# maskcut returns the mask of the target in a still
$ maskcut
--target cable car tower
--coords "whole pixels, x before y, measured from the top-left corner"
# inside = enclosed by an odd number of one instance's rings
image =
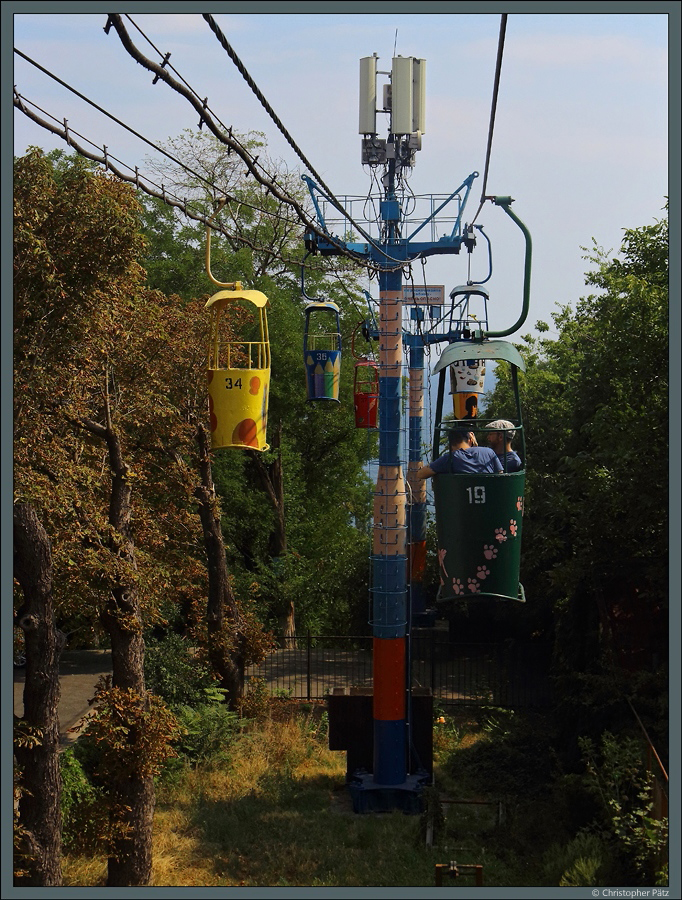
[[[382,172],[375,234],[360,229],[361,241],[347,241],[331,230],[339,205],[305,174],[320,231],[329,235],[329,241],[312,231],[304,235],[308,251],[332,256],[345,249],[367,262],[379,274],[379,329],[371,336],[379,341],[379,460],[373,508],[371,627],[373,634],[373,757],[371,771],[348,776],[356,812],[399,808],[412,813],[420,810],[422,788],[429,777],[412,741],[412,694],[409,683],[408,642],[412,612],[423,610],[421,588],[426,552],[426,490],[424,482],[413,478],[421,464],[425,349],[426,344],[476,338],[477,349],[465,352],[464,359],[485,357],[479,346],[486,338],[486,332],[457,332],[413,334],[403,330],[403,309],[404,303],[403,270],[415,259],[473,250],[476,243],[473,227],[463,225],[462,214],[478,172],[473,172],[449,196],[427,198],[426,212],[416,217],[410,208],[418,201],[403,189],[425,131],[425,59],[394,56],[390,72],[379,72],[377,54],[360,60],[360,101],[359,132],[362,136],[362,163]],[[407,484],[401,464],[403,347],[409,352],[409,455]],[[377,112],[389,116],[388,138],[378,137]],[[389,76],[383,88],[381,108],[377,108],[377,75]],[[515,219],[509,208],[512,198],[491,198]],[[436,221],[447,222],[449,233],[436,237]],[[342,236],[350,231],[347,213],[338,226]],[[330,697],[330,748],[334,725]],[[412,317],[417,320],[424,309],[415,308]],[[357,221],[352,221],[353,232],[358,233]],[[337,744],[331,749],[350,749]]]

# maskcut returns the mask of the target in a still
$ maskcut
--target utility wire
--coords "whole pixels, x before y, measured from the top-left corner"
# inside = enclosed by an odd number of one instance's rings
[[[113,25],[125,49],[140,65],[152,72],[178,93],[190,102],[209,129],[219,141],[237,153],[247,166],[248,170],[260,184],[281,201],[291,206],[305,227],[320,237],[333,243],[342,255],[345,255],[367,268],[369,263],[362,256],[354,253],[332,236],[321,231],[311,219],[306,211],[296,199],[292,197],[272,179],[260,173],[257,161],[231,134],[225,134],[216,124],[213,118],[194,95],[167,72],[163,66],[156,63],[144,56],[133,43],[118,14],[110,14],[107,23],[107,29]]]
[[[235,65],[242,76],[296,154],[316,180],[329,196],[333,196],[332,192],[300,149],[265,97],[259,89],[211,14],[203,14],[203,18],[208,24],[221,45]]]
[[[169,63],[170,53],[163,54],[154,44],[148,36],[132,18],[129,14],[125,15],[132,25],[163,60],[162,65],[171,70],[177,75],[179,79],[194,95],[198,100],[200,96],[191,86],[174,66]],[[205,98],[202,102],[202,106],[207,109],[222,128],[231,131],[220,119],[217,115],[207,104],[209,98]],[[203,124],[203,119],[200,119],[199,124],[200,131]]]
[[[300,149],[267,100],[255,83],[218,25],[211,14],[202,14],[204,18],[224,49],[228,54],[245,80],[261,103],[263,107],[276,125],[296,154],[316,180],[319,186],[324,192],[326,198],[363,237],[389,261],[399,263],[400,261],[388,255],[384,249],[375,243],[374,239],[351,217]]]
[[[166,191],[162,184],[160,193],[144,183],[151,180],[140,175],[137,167],[133,168],[110,155],[104,147],[102,156],[84,148],[73,139],[74,133],[96,147],[94,143],[66,126],[62,129],[42,119],[26,107],[26,103],[32,103],[15,90],[13,105],[34,122],[62,139],[80,155],[102,165],[119,179],[134,185],[145,193],[179,210],[189,218],[211,228],[228,239],[246,245],[255,252],[268,254],[287,265],[298,268],[302,265],[301,261],[288,258],[274,252],[271,247],[260,247],[241,235],[229,232],[219,223],[193,211],[187,204],[186,200],[182,201],[173,194]],[[133,175],[127,174],[115,165],[115,161],[126,167]],[[311,266],[305,266],[314,271],[325,271]]]
[[[258,245],[238,234],[231,233],[220,223],[192,210],[188,204],[186,198],[182,201],[174,193],[167,191],[163,185],[158,185],[146,176],[141,176],[137,167],[131,167],[103,149],[103,155],[99,155],[84,148],[74,140],[74,134],[98,150],[100,148],[86,137],[69,128],[65,119],[63,129],[43,120],[24,105],[28,103],[58,123],[56,118],[19,93],[15,87],[14,94],[14,106],[34,122],[62,139],[80,155],[102,165],[120,180],[132,184],[139,190],[180,211],[190,219],[209,227],[229,240],[248,246],[253,252],[266,254],[292,268],[299,269],[303,266],[313,272],[334,277],[358,311],[355,299],[348,290],[344,280],[338,271],[328,271],[282,255],[275,252],[272,246],[264,247]],[[250,207],[259,212],[271,215],[286,224],[298,224],[298,220],[286,219],[256,207]],[[129,175],[119,169],[114,163],[118,163],[134,174]],[[144,181],[161,190],[157,192]]]
[[[484,204],[486,199],[490,199],[486,195],[487,180],[489,169],[498,96],[502,61],[506,30],[507,14],[502,14],[501,17],[495,75],[488,134],[488,139],[482,187],[482,193],[479,207],[470,225],[474,224]]]
[[[280,200],[291,205],[305,227],[324,239],[330,241],[341,253],[366,268],[383,268],[368,262],[365,257],[348,249],[346,245],[326,232],[322,232],[309,217],[307,213],[297,200],[293,198],[270,177],[263,167],[258,165],[258,157],[254,158],[244,146],[232,136],[231,129],[229,135],[220,131],[214,121],[213,115],[209,115],[206,103],[199,100],[199,96],[193,89],[184,87],[167,72],[164,64],[168,58],[168,53],[160,65],[148,59],[135,47],[122,22],[120,15],[110,14],[104,31],[109,32],[111,25],[115,28],[124,47],[137,62],[155,74],[154,83],[160,78],[192,104],[214,135],[223,143],[238,153],[256,179]],[[392,262],[396,263],[396,268],[402,268],[404,261],[391,258],[379,247],[375,245]],[[327,198],[347,217],[345,211],[332,196]],[[369,242],[374,243],[371,237],[365,234],[357,223],[352,222]],[[263,169],[264,175],[259,175],[258,168]]]
[[[368,262],[364,257],[351,251],[327,232],[321,232],[309,218],[299,203],[270,179],[262,166],[265,177],[257,172],[258,161],[232,134],[232,129],[226,134],[221,133],[208,113],[206,102],[198,99],[199,95],[185,82],[186,90],[166,72],[164,66],[168,59],[169,53],[159,66],[141,54],[129,38],[120,16],[111,14],[108,18],[105,32],[113,25],[126,50],[142,65],[156,75],[155,81],[161,78],[171,87],[190,101],[200,115],[200,124],[205,121],[215,136],[230,149],[235,150],[259,183],[279,200],[293,208],[300,222],[320,237],[333,243],[340,252],[369,271],[387,271],[390,267],[385,265],[379,266]],[[21,57],[103,114],[214,190],[215,185],[199,173],[180,161],[19,50],[15,48],[14,52]],[[66,119],[63,131],[41,120],[24,107],[21,100],[30,101],[15,92],[15,106],[43,127],[62,138],[80,154],[104,165],[122,179],[140,186],[137,166],[134,179],[112,166],[104,146],[104,156],[93,155],[70,139]],[[184,203],[177,202],[171,203],[191,218],[206,223],[206,219],[191,212]],[[327,198],[349,221],[362,231],[333,196]],[[167,195],[162,185],[162,193],[143,188],[151,196],[164,200]],[[395,259],[384,253],[387,259],[396,264],[395,269],[404,267],[406,261]],[[135,26],[156,51],[157,49],[133,21]],[[362,233],[378,249],[382,250],[371,237]],[[254,249],[254,245],[243,238],[238,238]],[[251,207],[267,214],[271,214],[257,207]],[[215,228],[228,236],[227,231]],[[282,217],[278,217],[283,221],[292,222]]]
[[[14,53],[22,58],[87,103],[93,107],[158,152],[162,154],[175,163],[181,165],[190,174],[204,182],[208,183],[204,177],[187,166],[181,163],[165,150],[146,138],[134,129],[103,108],[41,65],[18,49],[14,47]]]
[[[216,191],[216,185],[204,176],[165,150],[160,146],[151,141],[70,85],[15,47],[14,52],[19,56],[106,116],[159,153],[165,156],[176,165],[208,186],[211,191]],[[288,219],[274,214],[260,207],[254,206],[237,198],[227,197],[251,209],[273,217],[290,224],[298,224],[298,219]],[[46,114],[51,115],[44,110],[40,110]],[[32,103],[36,108],[41,109],[37,105]],[[79,135],[87,140],[83,135]],[[27,102],[31,102],[24,98]]]

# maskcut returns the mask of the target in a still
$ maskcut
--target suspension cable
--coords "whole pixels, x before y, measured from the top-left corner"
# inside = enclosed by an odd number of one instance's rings
[[[401,261],[389,256],[383,248],[376,244],[374,240],[349,214],[300,149],[267,100],[255,83],[211,14],[203,14],[203,17],[243,77],[266,111],[301,161],[311,173],[324,192],[327,199],[362,236],[389,261],[397,263]]]
[[[18,49],[14,48],[15,53],[45,74],[116,123],[156,151],[165,156],[173,163],[203,183],[212,191],[216,191],[216,185],[204,176],[150,140],[54,74]],[[234,199],[242,205],[259,213],[270,216],[291,225],[299,224],[299,219],[289,219],[237,198],[227,198]],[[36,104],[17,93],[16,96],[38,109],[41,109]],[[98,146],[82,135],[79,136],[96,146]],[[48,115],[52,115],[44,110],[40,111]]]
[[[333,243],[341,254],[345,255],[367,268],[368,263],[363,257],[350,250],[338,240],[326,233],[321,232],[298,201],[287,193],[285,189],[276,184],[275,179],[260,173],[257,159],[231,135],[222,131],[197,97],[168,73],[164,67],[145,57],[132,41],[118,14],[110,14],[106,25],[113,25],[125,49],[138,63],[152,72],[183,97],[188,100],[217,139],[222,143],[235,151],[247,166],[249,171],[261,185],[281,201],[291,206],[305,227],[324,239]]]
[[[474,224],[487,198],[486,194],[487,180],[489,169],[498,96],[507,20],[507,14],[502,14],[501,17],[495,75],[488,134],[488,138],[480,204],[474,217],[470,225]]]
[[[86,149],[74,140],[73,135],[76,135],[99,149],[93,142],[66,126],[62,129],[42,119],[26,107],[26,103],[32,103],[15,90],[14,106],[34,122],[62,139],[78,154],[102,165],[120,180],[131,184],[151,197],[161,200],[168,205],[177,209],[189,218],[211,228],[228,239],[243,244],[258,253],[269,253],[272,257],[289,266],[301,268],[302,261],[288,258],[276,253],[269,247],[261,247],[241,235],[229,232],[219,223],[193,211],[188,205],[187,200],[181,201],[174,193],[166,191],[163,184],[159,193],[143,182],[154,184],[147,176],[141,176],[137,167],[130,167],[107,152],[107,148],[103,147],[103,155],[96,154]],[[135,174],[128,175],[116,166],[116,161]],[[324,270],[311,266],[305,265],[313,271],[324,272]],[[294,223],[289,220],[278,217],[281,221]]]
[[[324,188],[328,195],[332,196],[331,190],[327,187],[322,179],[300,149],[263,94],[255,83],[211,14],[203,14],[203,18],[208,24],[221,45],[235,65],[240,73],[289,144],[299,158],[314,177],[320,186]]]

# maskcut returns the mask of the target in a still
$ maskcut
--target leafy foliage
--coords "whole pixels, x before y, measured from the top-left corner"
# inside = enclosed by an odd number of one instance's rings
[[[178,722],[181,730],[181,735],[177,745],[177,753],[179,758],[195,763],[211,761],[214,765],[228,758],[230,748],[242,730],[243,723],[238,714],[222,705],[213,703],[205,703],[197,706],[182,706],[177,709]]]
[[[668,346],[667,219],[625,233],[619,258],[612,258],[595,244],[586,257],[592,265],[585,282],[599,291],[580,300],[574,309],[562,307],[552,316],[556,337],[548,338],[549,325],[537,323],[543,337],[524,336],[519,347],[528,366],[522,379],[527,439],[527,479],[522,580],[536,611],[533,616],[546,629],[554,615],[558,649],[565,666],[572,671],[599,671],[607,648],[614,652],[619,663],[630,670],[650,667],[654,655],[661,661],[666,655],[665,611],[667,607],[668,501],[667,352]],[[510,407],[511,389],[502,372],[496,388],[487,399],[490,415],[503,414]]]
[[[580,743],[593,789],[601,800],[605,831],[635,863],[643,884],[668,884],[667,848],[668,844],[668,819],[655,817],[652,810],[653,790],[653,776],[643,768],[640,742],[633,739],[618,737],[604,731],[598,751],[593,741],[584,737]]]
[[[205,703],[209,695],[216,692],[217,681],[209,669],[189,646],[187,639],[173,632],[169,632],[159,639],[150,638],[146,639],[145,660],[145,681],[147,689],[158,695],[172,708],[180,706],[195,706]]]
[[[171,743],[180,733],[176,718],[161,700],[150,693],[144,701],[131,690],[112,687],[110,678],[106,677],[97,685],[95,698],[97,706],[88,727],[88,735],[98,748],[97,763],[94,774],[110,779],[112,773],[128,776],[135,773],[138,777],[145,774],[158,775],[164,761],[175,753]]]
[[[101,844],[107,831],[107,812],[106,795],[90,779],[75,753],[73,748],[68,748],[60,754],[60,768],[62,780],[61,808],[62,816],[62,843],[65,850],[82,852],[87,849],[94,850]]]

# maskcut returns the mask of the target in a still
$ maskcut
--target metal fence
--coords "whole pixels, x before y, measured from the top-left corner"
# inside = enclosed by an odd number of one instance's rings
[[[547,644],[505,643],[451,643],[440,633],[413,635],[410,645],[412,687],[431,688],[434,699],[444,705],[465,706],[493,706],[515,708],[542,707],[550,702],[549,664],[550,652]],[[252,666],[246,671],[247,691],[253,679],[262,679],[271,693],[312,701],[322,701],[336,688],[372,687],[372,637],[343,636],[325,637],[309,635],[290,640],[288,648],[272,651],[260,666]]]

